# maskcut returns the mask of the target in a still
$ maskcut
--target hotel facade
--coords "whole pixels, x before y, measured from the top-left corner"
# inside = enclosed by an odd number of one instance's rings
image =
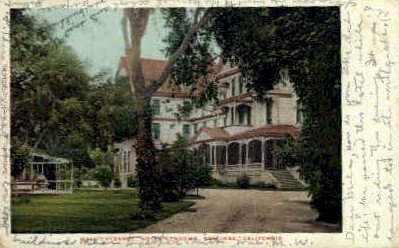
[[[219,63],[214,70],[214,76],[218,85],[218,102],[213,101],[205,104],[202,108],[192,109],[187,115],[182,115],[180,109],[193,98],[188,89],[174,84],[168,80],[152,97],[152,104],[153,116],[152,131],[154,142],[159,149],[163,144],[170,145],[177,139],[178,135],[187,138],[192,148],[196,150],[206,164],[212,165],[213,171],[213,177],[224,182],[234,183],[240,175],[247,174],[253,184],[259,182],[276,185],[278,187],[301,187],[305,185],[300,181],[296,170],[291,168],[279,168],[273,155],[273,150],[287,133],[295,137],[299,137],[301,118],[300,104],[291,84],[288,75],[285,71],[281,71],[280,78],[272,90],[267,91],[264,100],[259,100],[254,92],[247,87],[248,82],[242,76],[239,67]],[[113,145],[117,151],[115,158],[115,171],[118,173],[123,186],[127,186],[127,178],[135,175],[136,157],[134,140],[127,140]],[[157,78],[168,62],[163,60],[141,59],[144,78]],[[129,78],[127,58],[121,57],[116,76]]]

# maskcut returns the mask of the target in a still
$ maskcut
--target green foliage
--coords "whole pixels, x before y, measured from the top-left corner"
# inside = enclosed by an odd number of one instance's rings
[[[119,79],[115,81],[106,78],[102,72],[94,76],[90,76],[85,65],[74,51],[60,40],[53,38],[53,30],[47,23],[38,21],[24,10],[12,9],[11,14],[10,44],[11,66],[11,136],[23,140],[26,146],[37,148],[53,156],[68,158],[73,161],[75,167],[79,168],[88,167],[95,167],[88,153],[89,148],[98,147],[105,150],[116,141],[134,136],[136,128],[133,99],[128,81]]]
[[[13,177],[17,177],[23,172],[24,168],[26,168],[28,164],[30,155],[28,147],[21,142],[17,137],[12,137],[11,142],[11,174]]]
[[[297,157],[296,142],[296,141],[291,135],[287,134],[284,137],[282,144],[277,146],[273,151],[273,156],[277,159],[276,161],[276,165],[278,168],[293,167],[298,165]]]
[[[110,185],[114,176],[114,174],[111,168],[108,166],[102,165],[104,166],[99,166],[93,169],[92,174],[95,180],[99,181],[102,187],[108,188]]]
[[[164,201],[176,201],[185,197],[188,191],[197,187],[202,187],[209,184],[211,177],[211,169],[209,165],[204,165],[194,152],[188,148],[187,140],[179,136],[171,148],[165,148],[158,157],[160,168],[160,177],[162,178],[163,198]]]
[[[249,188],[250,184],[250,179],[248,175],[247,174],[243,174],[239,176],[238,175],[236,182],[237,186],[243,189],[245,189]]]
[[[90,150],[89,151],[89,155],[96,167],[92,169],[91,174],[95,180],[99,181],[101,185],[102,186],[106,188],[109,187],[114,177],[114,174],[112,170],[113,160],[113,153],[110,147],[109,147],[107,151],[102,151],[101,149],[97,148]]]
[[[122,184],[122,183],[118,177],[115,177],[114,180],[114,187],[117,188],[121,188]]]
[[[312,204],[318,211],[320,220],[335,222],[340,221],[342,217],[341,202],[341,97],[340,34],[340,19],[339,8],[335,7],[322,8],[226,8],[216,12],[209,30],[214,33],[216,40],[222,51],[222,58],[238,63],[244,76],[252,79],[249,87],[255,90],[260,98],[277,83],[282,69],[288,69],[288,75],[301,102],[304,119],[300,138],[294,146],[297,154],[297,164],[301,166],[300,172],[304,180],[310,185],[309,192],[312,198]],[[287,163],[291,163],[292,157],[284,156]]]
[[[181,116],[187,115],[193,107],[201,107],[208,101],[216,100],[217,94],[217,87],[209,75],[213,73],[214,65],[214,61],[216,54],[213,50],[212,41],[212,33],[207,31],[208,22],[207,22],[194,33],[189,45],[187,49],[181,54],[176,62],[173,66],[171,73],[171,77],[176,84],[184,86],[197,96],[188,104],[180,106]],[[161,11],[166,21],[165,28],[170,31],[163,41],[166,46],[164,53],[166,57],[171,56],[179,47],[182,41],[189,31],[190,27],[194,21],[194,16],[193,9],[185,8],[168,8]],[[199,11],[199,16],[203,16],[204,9]]]
[[[129,188],[133,188],[138,186],[138,182],[137,181],[133,176],[129,176],[127,179],[127,185]]]
[[[109,146],[107,150],[108,151],[103,151],[99,148],[91,149],[89,151],[89,155],[91,159],[96,166],[107,166],[112,167],[113,161],[113,153],[111,148]]]

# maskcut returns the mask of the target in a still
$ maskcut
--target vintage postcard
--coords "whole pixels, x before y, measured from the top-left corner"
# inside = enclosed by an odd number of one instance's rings
[[[391,0],[367,1],[360,0],[224,1],[61,0],[53,1],[6,0],[0,4],[1,62],[1,198],[0,247],[153,247],[157,246],[218,247],[240,246],[267,247],[399,247],[398,210],[398,149],[399,3]]]

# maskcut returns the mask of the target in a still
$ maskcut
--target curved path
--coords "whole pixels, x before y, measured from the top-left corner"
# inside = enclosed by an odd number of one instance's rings
[[[331,225],[315,222],[317,216],[317,212],[310,208],[307,192],[289,191],[270,191],[250,190],[228,189],[205,189],[200,191],[200,195],[205,196],[205,199],[195,200],[196,204],[192,206],[187,210],[179,213],[169,218],[143,229],[136,231],[143,233],[229,233],[239,232],[241,233],[290,232],[340,232],[340,228],[336,225]]]

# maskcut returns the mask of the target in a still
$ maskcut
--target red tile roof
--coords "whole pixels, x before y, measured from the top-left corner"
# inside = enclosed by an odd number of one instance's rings
[[[199,129],[196,135],[195,135],[191,138],[190,142],[195,142],[195,141],[202,131],[203,132],[204,132],[210,136],[214,140],[226,140],[230,137],[229,133],[222,129],[223,128],[217,128],[203,127]]]
[[[206,88],[206,82],[209,80],[203,80],[203,82],[198,82],[193,92],[184,89],[180,86],[175,84],[171,79],[167,79],[163,85],[154,93],[154,96],[172,97],[176,97],[187,98],[193,97],[200,93],[202,89]],[[145,58],[141,58],[140,61],[143,73],[144,79],[156,79],[160,77],[166,66],[168,61],[166,60],[161,60]],[[126,70],[127,74],[130,79],[132,78],[129,68],[129,62],[127,57],[121,57],[119,62],[118,71],[123,68]],[[212,75],[220,71],[222,62],[220,62],[210,67],[209,71]],[[206,75],[207,79],[209,79],[209,75]]]
[[[254,129],[242,132],[231,136],[228,132],[221,128],[202,127],[196,135],[191,138],[190,143],[195,143],[197,138],[202,131],[208,134],[212,138],[208,141],[217,140],[226,140],[224,141],[235,140],[253,138],[261,137],[274,138],[282,138],[286,134],[291,134],[295,138],[299,137],[299,133],[300,131],[299,127],[291,125],[270,125],[268,126]]]
[[[291,125],[270,125],[268,126],[259,128],[246,131],[234,135],[230,137],[230,140],[244,139],[248,138],[259,137],[282,137],[286,134],[290,134],[295,137],[299,136],[300,129],[298,127]]]

